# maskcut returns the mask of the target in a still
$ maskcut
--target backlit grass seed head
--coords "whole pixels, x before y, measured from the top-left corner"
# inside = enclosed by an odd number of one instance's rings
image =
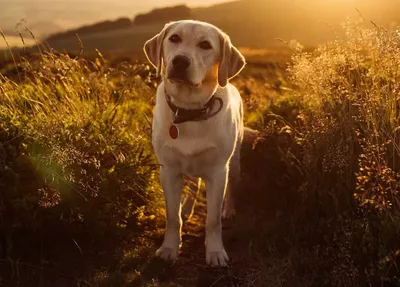
[[[360,154],[358,161],[359,170],[356,174],[357,183],[356,188],[358,192],[354,194],[355,198],[360,202],[361,206],[371,206],[374,208],[381,210],[388,210],[394,207],[399,210],[400,196],[399,192],[400,188],[400,173],[396,172],[389,167],[388,167],[384,157],[387,148],[383,145],[372,144],[364,141],[360,144],[364,153]]]

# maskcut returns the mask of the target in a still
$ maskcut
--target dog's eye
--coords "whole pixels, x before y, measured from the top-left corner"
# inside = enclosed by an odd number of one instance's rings
[[[203,41],[198,44],[198,45],[201,49],[208,50],[212,49],[212,48],[211,44],[207,41]]]
[[[181,38],[176,34],[172,35],[169,39],[170,41],[174,43],[178,43],[181,42]]]

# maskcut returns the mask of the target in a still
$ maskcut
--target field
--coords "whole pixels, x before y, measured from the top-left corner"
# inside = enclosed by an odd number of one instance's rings
[[[400,40],[398,32],[361,22],[347,22],[346,36],[313,49],[303,50],[293,44],[286,49],[244,50],[250,64],[233,82],[240,90],[245,103],[246,125],[261,132],[256,141],[243,146],[242,160],[243,178],[237,217],[224,223],[224,243],[231,260],[227,269],[216,269],[205,266],[204,234],[205,208],[204,189],[192,218],[184,224],[183,243],[179,260],[171,265],[153,257],[162,240],[165,214],[162,191],[158,182],[158,167],[150,144],[152,111],[157,80],[141,54],[65,54],[46,51],[45,46],[33,54],[3,54],[0,70],[0,286],[80,287],[177,286],[400,286],[400,196]]]

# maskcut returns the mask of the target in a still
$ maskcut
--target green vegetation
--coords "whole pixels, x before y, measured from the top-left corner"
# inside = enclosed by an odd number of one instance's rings
[[[375,27],[367,28],[356,22],[348,22],[346,28],[347,36],[322,46],[310,53],[300,52],[295,54],[288,71],[292,90],[281,96],[272,97],[261,110],[256,109],[256,115],[249,124],[263,131],[264,140],[256,146],[255,153],[251,158],[251,174],[258,174],[257,186],[261,186],[250,204],[259,203],[259,210],[264,205],[273,209],[276,217],[272,224],[261,219],[253,225],[258,226],[257,253],[261,254],[260,265],[267,268],[258,275],[259,286],[397,286],[399,273],[400,200],[400,104],[400,74],[398,68],[400,52],[400,39],[397,31]],[[254,100],[261,91],[254,91]]]
[[[42,52],[37,58],[18,58],[1,68],[0,92],[0,283],[4,286],[395,286],[399,284],[400,192],[400,38],[397,31],[349,22],[346,27],[347,36],[326,44],[310,52],[294,51],[288,67],[266,54],[263,61],[249,59],[250,65],[233,82],[241,91],[245,104],[247,125],[262,132],[253,146],[245,146],[242,159],[244,179],[237,219],[225,224],[224,241],[232,262],[228,270],[213,270],[204,264],[204,197],[201,198],[194,218],[185,225],[181,259],[172,265],[153,259],[154,252],[162,240],[164,210],[155,161],[150,144],[152,109],[156,82],[152,79],[148,65],[112,64],[99,53],[91,60],[59,54]]]
[[[103,58],[99,56],[94,63],[80,59],[73,59],[68,56],[43,53],[37,62],[21,61],[18,65],[19,72],[13,80],[2,74],[0,81],[0,179],[1,199],[0,217],[2,240],[2,251],[8,260],[3,262],[2,274],[21,267],[12,261],[21,258],[42,268],[55,259],[56,265],[64,263],[71,254],[65,254],[73,243],[76,249],[72,254],[77,257],[82,252],[80,260],[85,260],[89,253],[118,247],[114,244],[129,236],[137,239],[154,229],[163,216],[161,194],[153,171],[157,168],[149,144],[152,90],[145,80],[137,76],[138,67],[127,66],[118,70],[107,68]],[[24,273],[11,280],[22,281],[26,287],[32,279]]]

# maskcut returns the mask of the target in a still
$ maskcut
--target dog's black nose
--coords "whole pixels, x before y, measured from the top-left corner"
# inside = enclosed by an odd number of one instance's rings
[[[182,55],[178,55],[173,59],[172,63],[174,68],[182,70],[186,70],[190,65],[191,64],[191,60],[186,56]]]

